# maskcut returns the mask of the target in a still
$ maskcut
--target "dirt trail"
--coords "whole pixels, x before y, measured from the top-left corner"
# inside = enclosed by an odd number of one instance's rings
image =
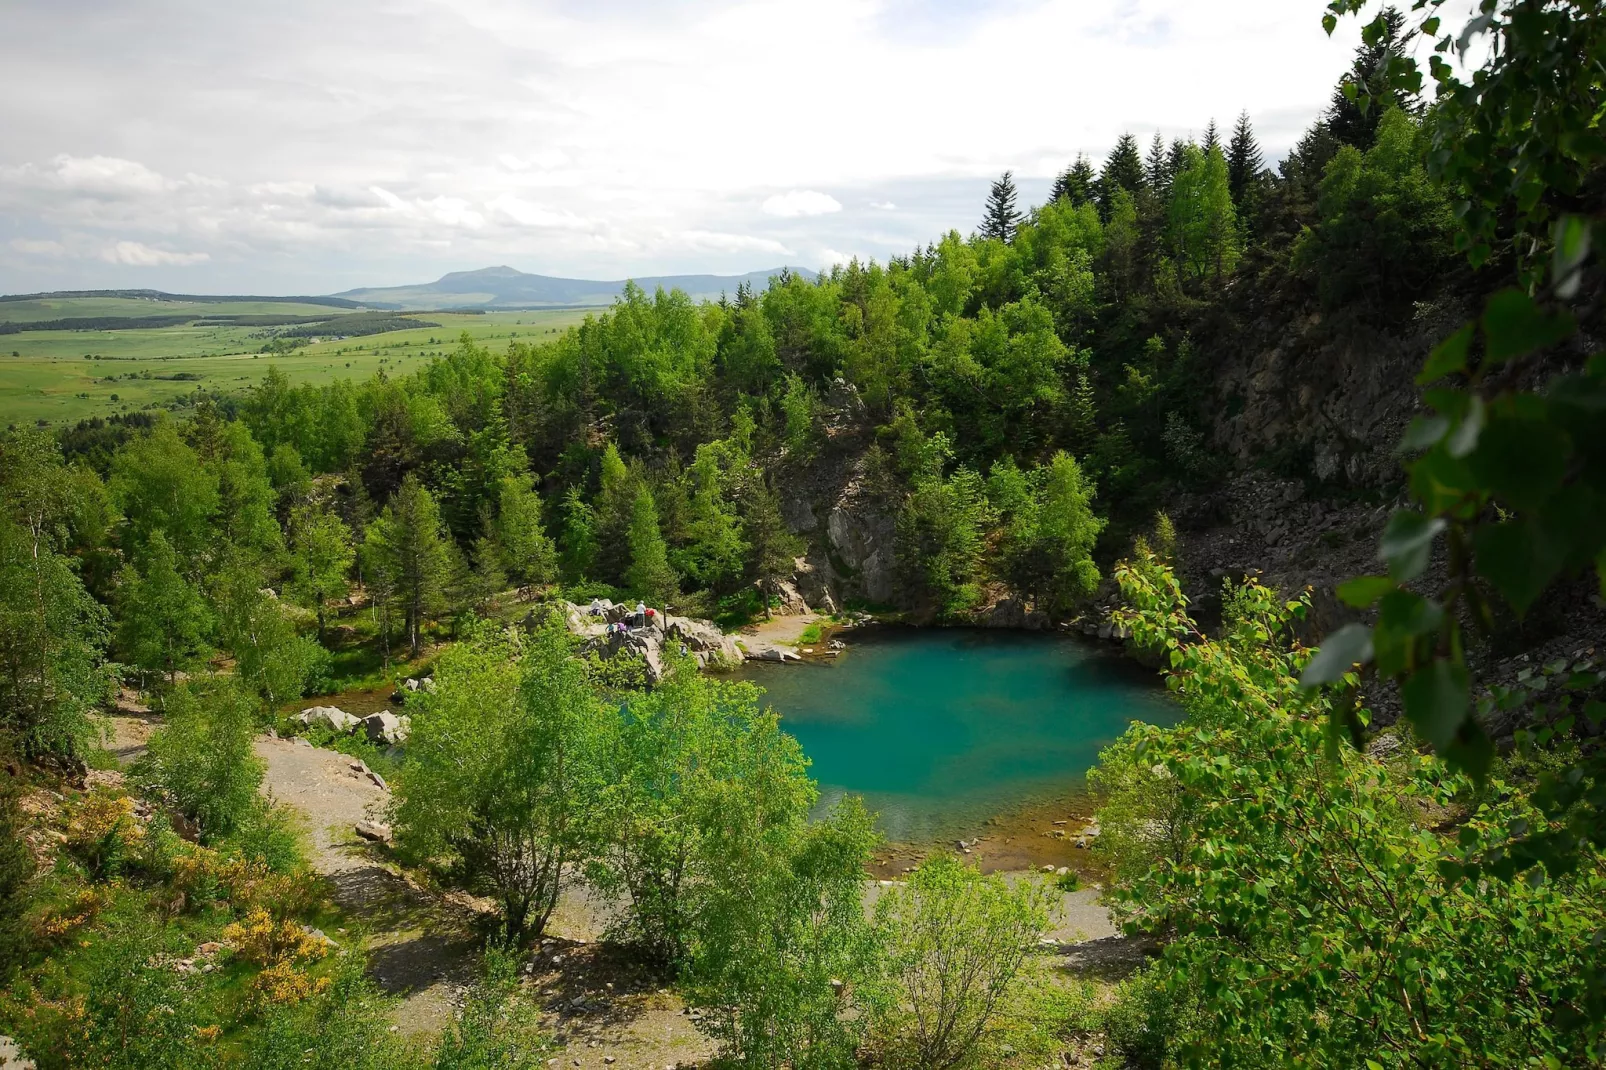
[[[353,758],[298,741],[261,738],[255,750],[267,765],[264,789],[302,814],[307,822],[313,867],[330,881],[336,904],[367,927],[371,950],[370,971],[381,988],[403,998],[394,1018],[401,1033],[436,1033],[447,1024],[463,990],[476,976],[486,907],[466,896],[443,896],[415,884],[376,847],[354,834],[355,823],[380,816],[390,797]],[[713,1046],[698,1030],[679,999],[598,942],[609,910],[579,887],[565,890],[549,929],[550,936],[532,956],[525,974],[547,1011],[545,1021],[565,1047],[560,1066],[641,1070],[697,1066],[712,1054]]]
[[[478,961],[476,924],[482,916],[467,902],[433,894],[410,881],[397,866],[384,860],[373,846],[356,835],[354,827],[359,820],[381,818],[390,794],[367,774],[365,765],[346,755],[308,745],[304,741],[264,738],[256,742],[256,753],[267,763],[264,791],[296,809],[306,820],[313,868],[329,880],[336,904],[368,928],[371,951],[370,971],[383,990],[404,997],[395,1020],[403,1033],[436,1031],[448,1021],[458,989],[474,980]]]

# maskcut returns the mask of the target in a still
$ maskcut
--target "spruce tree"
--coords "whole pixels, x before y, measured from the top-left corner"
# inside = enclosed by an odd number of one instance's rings
[[[781,515],[778,495],[763,477],[749,480],[744,497],[744,532],[749,548],[749,574],[764,596],[767,616],[770,596],[774,593],[777,584],[795,572],[798,541],[787,528]]]
[[[436,501],[411,472],[406,476],[394,497],[368,529],[367,544],[372,569],[384,574],[373,578],[393,595],[402,610],[412,656],[417,657],[422,651],[422,620],[445,607],[445,592],[453,564],[454,550],[445,533]]]
[[[1241,210],[1251,184],[1261,172],[1263,165],[1263,158],[1252,128],[1248,112],[1244,111],[1237,120],[1227,154],[1230,192],[1235,205]]]
[[[1050,201],[1056,201],[1062,199],[1068,200],[1074,207],[1093,201],[1097,182],[1097,174],[1084,154],[1078,154],[1075,163],[1057,177],[1051,192]]]
[[[1169,146],[1166,165],[1168,192],[1177,177],[1187,163],[1186,151],[1191,143],[1178,139],[1173,139]]]
[[[1066,436],[1075,453],[1084,456],[1091,450],[1097,434],[1095,401],[1089,375],[1084,371],[1077,374],[1075,384],[1070,394],[1066,416]]]
[[[628,533],[628,539],[631,561],[626,578],[628,586],[641,598],[661,605],[678,595],[678,583],[667,557],[667,547],[660,530],[656,506],[650,489],[643,480],[639,485],[632,506],[632,515]]]
[[[1209,122],[1201,145],[1201,149],[1207,156],[1211,149],[1220,147],[1220,139],[1216,121],[1212,118]]]
[[[1009,243],[1013,240],[1020,218],[1020,213],[1016,206],[1017,191],[1010,171],[1006,170],[1001,177],[992,184],[980,230],[981,236]]]
[[[1145,159],[1145,176],[1147,184],[1156,195],[1163,200],[1169,194],[1170,174],[1168,167],[1165,142],[1160,132],[1156,131],[1153,137],[1149,151]]]
[[[1409,93],[1389,87],[1386,74],[1390,59],[1403,54],[1405,46],[1404,16],[1397,8],[1387,7],[1381,12],[1386,30],[1375,43],[1359,45],[1351,69],[1335,91],[1324,123],[1339,142],[1355,146],[1363,151],[1372,146],[1382,114],[1391,106],[1410,110],[1413,102]],[[1362,95],[1371,97],[1364,110],[1344,92],[1347,83],[1358,87]]]
[[[1145,186],[1143,160],[1135,136],[1125,132],[1120,138],[1107,159],[1099,179],[1100,213],[1108,220],[1117,190],[1124,190],[1135,197]]]

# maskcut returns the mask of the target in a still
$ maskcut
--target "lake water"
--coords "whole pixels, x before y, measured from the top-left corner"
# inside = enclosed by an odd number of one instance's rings
[[[873,628],[841,634],[850,649],[832,662],[784,665],[748,662],[739,675],[767,689],[766,701],[781,714],[783,728],[797,737],[810,759],[826,805],[848,792],[863,795],[892,841],[919,842],[972,831],[988,817],[1076,792],[1100,750],[1135,720],[1172,724],[1180,714],[1152,672],[1109,650],[1058,637],[988,630]]]

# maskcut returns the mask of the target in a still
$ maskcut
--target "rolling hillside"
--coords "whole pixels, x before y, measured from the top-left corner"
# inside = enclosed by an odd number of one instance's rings
[[[525,273],[505,265],[477,270],[447,273],[434,283],[392,287],[362,288],[341,292],[334,297],[381,308],[439,308],[464,307],[517,308],[603,306],[611,303],[624,287],[625,280],[602,281],[561,278]],[[784,269],[779,267],[730,276],[702,274],[636,278],[636,282],[650,293],[656,288],[681,289],[694,299],[715,299],[722,293],[733,295],[740,284],[745,283],[760,291],[766,288],[768,279]],[[789,270],[811,280],[816,273],[795,267]]]

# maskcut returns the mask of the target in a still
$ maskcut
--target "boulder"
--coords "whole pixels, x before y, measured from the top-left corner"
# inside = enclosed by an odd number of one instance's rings
[[[354,830],[359,837],[369,841],[387,844],[392,843],[393,833],[391,827],[384,823],[364,819],[355,823]]]
[[[768,646],[749,652],[748,659],[761,661],[778,662],[801,661],[801,657],[792,651],[776,646]]]
[[[665,616],[666,643],[685,644],[688,653],[696,657],[700,667],[730,668],[740,664],[744,657],[734,638],[724,633],[712,621],[671,616]]]
[[[1046,630],[1050,625],[1048,614],[1041,611],[1029,609],[1023,600],[1015,598],[1003,598],[996,603],[981,616],[979,623],[986,627],[1025,630]]]
[[[305,710],[295,719],[306,728],[324,727],[339,733],[350,732],[360,723],[359,719],[337,707],[329,706],[316,706]]]
[[[810,612],[810,608],[794,583],[782,580],[777,582],[774,586],[773,593],[779,603],[778,609],[779,615],[788,616],[806,614]]]
[[[394,745],[405,741],[410,730],[410,717],[399,717],[386,710],[361,719],[361,723],[369,740],[377,744]]]

